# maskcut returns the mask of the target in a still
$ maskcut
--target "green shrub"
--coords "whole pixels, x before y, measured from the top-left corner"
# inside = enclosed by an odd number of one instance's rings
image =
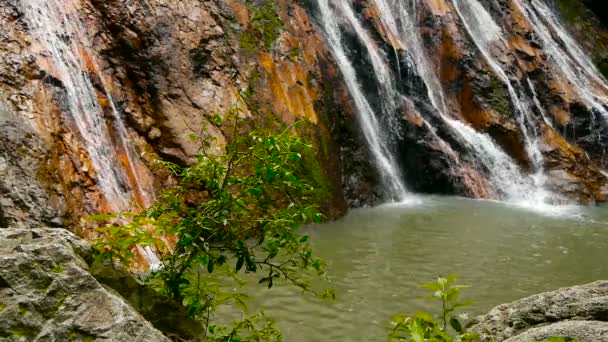
[[[214,313],[221,305],[238,305],[245,313],[247,294],[232,290],[246,284],[239,276],[242,271],[259,275],[257,282],[270,288],[279,281],[285,281],[305,290],[312,290],[306,274],[311,273],[322,276],[324,263],[313,256],[307,236],[297,233],[302,224],[321,221],[323,217],[319,208],[327,193],[315,170],[320,170],[311,145],[302,138],[293,134],[294,127],[288,127],[277,135],[261,128],[241,135],[237,112],[230,128],[234,139],[225,146],[225,152],[219,156],[209,152],[213,141],[203,138],[191,137],[202,144],[196,164],[184,167],[168,162],[159,162],[179,178],[179,185],[160,195],[155,204],[139,213],[124,213],[117,215],[100,215],[92,219],[120,218],[129,220],[125,225],[99,228],[107,237],[99,240],[95,246],[99,254],[97,260],[118,260],[127,265],[133,261],[136,246],[154,248],[161,262],[146,280],[162,294],[183,304],[190,315],[205,325],[209,333],[208,340],[221,341],[269,341],[280,340],[280,334],[274,327],[272,320],[263,315],[244,318],[229,328],[214,324]],[[333,291],[318,293],[324,297],[333,297]],[[216,115],[214,124],[222,125],[221,117]]]
[[[405,314],[401,314],[394,317],[391,323],[393,328],[388,338],[388,342],[397,341],[428,342],[471,342],[480,341],[479,336],[473,333],[468,333],[458,316],[465,318],[466,315],[453,316],[453,314],[457,309],[471,305],[473,302],[459,302],[459,296],[460,290],[469,287],[460,285],[454,286],[452,285],[457,278],[457,275],[451,275],[447,278],[438,277],[433,283],[420,286],[433,292],[434,293],[426,298],[435,299],[441,301],[441,315],[436,318],[425,312],[417,312],[412,316]],[[561,337],[553,337],[547,340],[541,341],[531,340],[527,342],[577,342],[576,340],[572,340]],[[448,330],[448,324],[451,329],[455,336],[452,336]]]
[[[394,327],[389,336],[388,341],[418,341],[441,342],[450,342],[457,341],[462,342],[479,341],[478,335],[467,333],[458,317],[453,315],[454,311],[459,308],[471,305],[471,302],[459,302],[459,295],[460,290],[469,286],[456,285],[452,285],[458,276],[451,275],[447,278],[439,277],[435,282],[420,286],[433,292],[433,294],[426,298],[435,299],[441,301],[441,314],[437,320],[427,313],[419,312],[411,316],[404,314],[399,315],[393,318],[392,324]],[[448,324],[457,335],[455,339],[448,333]]]

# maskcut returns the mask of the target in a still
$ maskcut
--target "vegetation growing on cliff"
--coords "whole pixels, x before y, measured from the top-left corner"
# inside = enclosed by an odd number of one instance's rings
[[[604,77],[604,78],[608,79],[608,58],[604,58],[597,61],[596,60],[596,65],[598,68],[600,72]]]
[[[247,283],[238,276],[243,272],[259,275],[256,282],[269,288],[282,281],[326,297],[333,297],[332,291],[321,292],[313,291],[307,274],[323,275],[323,261],[314,257],[306,236],[298,233],[298,229],[304,224],[321,221],[322,217],[319,207],[326,194],[323,183],[318,177],[318,167],[311,144],[292,133],[296,126],[286,128],[278,135],[258,128],[246,134],[239,134],[238,112],[235,112],[232,128],[233,140],[225,146],[225,153],[221,155],[210,154],[211,141],[202,137],[200,154],[195,165],[184,167],[168,162],[160,162],[179,178],[179,185],[161,195],[153,206],[137,214],[129,213],[118,215],[130,221],[122,226],[109,226],[99,230],[109,235],[98,242],[99,260],[117,259],[128,265],[133,260],[135,248],[151,247],[161,259],[148,280],[159,292],[183,304],[190,316],[202,322],[209,334],[206,338],[213,341],[260,340],[269,341],[280,340],[280,333],[273,327],[273,321],[262,314],[237,321],[232,327],[222,327],[215,324],[215,312],[221,305],[236,305],[246,312],[246,293],[233,290]],[[221,118],[217,115],[215,124],[221,124]]]
[[[283,23],[280,17],[278,7],[274,0],[264,0],[259,3],[248,0],[247,2],[250,13],[250,26],[241,35],[240,42],[242,47],[247,50],[254,51],[260,46],[269,50],[272,45],[280,36],[283,27]]]
[[[500,114],[508,118],[511,114],[511,110],[509,96],[508,91],[504,83],[499,80],[495,78],[492,78],[490,84],[488,95],[488,103]]]
[[[559,9],[563,15],[564,19],[571,23],[577,20],[577,18],[584,16],[585,12],[585,7],[580,0],[558,0]]]

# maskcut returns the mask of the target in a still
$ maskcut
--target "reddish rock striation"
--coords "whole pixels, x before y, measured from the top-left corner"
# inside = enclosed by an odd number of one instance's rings
[[[190,134],[214,136],[218,147],[232,138],[227,128],[210,119],[238,106],[249,127],[260,126],[279,128],[303,119],[311,123],[301,132],[313,141],[333,191],[333,198],[326,206],[331,218],[341,215],[347,207],[375,204],[383,197],[378,174],[356,118],[355,107],[315,18],[315,1],[272,0],[282,24],[280,35],[269,47],[261,41],[248,48],[242,44],[242,36],[253,29],[253,10],[264,1],[224,0],[129,0],[72,0],[64,3],[67,12],[81,23],[81,34],[87,38],[78,52],[83,74],[90,80],[115,146],[116,168],[125,175],[120,185],[140,205],[148,203],[155,193],[174,182],[168,173],[154,166],[158,157],[185,164],[193,162],[199,147]],[[63,101],[66,91],[61,75],[24,20],[24,1],[0,0],[0,126],[4,115],[27,132],[32,150],[22,155],[12,151],[0,155],[11,160],[9,174],[18,177],[19,164],[27,165],[27,183],[43,185],[29,189],[5,191],[0,179],[0,221],[14,225],[27,221],[28,207],[18,203],[31,194],[40,209],[31,218],[40,224],[54,223],[85,230],[84,216],[115,209],[100,189],[96,167]],[[492,52],[510,81],[524,98],[539,100],[528,108],[535,120],[550,188],[582,203],[606,201],[606,176],[600,171],[608,165],[605,155],[608,127],[601,114],[590,109],[568,80],[560,77],[539,36],[514,0],[480,1],[503,31],[504,43],[492,45]],[[411,190],[483,198],[500,197],[485,169],[468,154],[467,147],[437,112],[432,95],[416,68],[409,49],[381,19],[374,0],[355,0],[356,15],[370,33],[386,62],[400,82],[396,85],[404,96],[398,107],[399,133],[392,146]],[[417,0],[416,25],[427,61],[438,80],[446,115],[488,135],[527,173],[533,168],[508,89],[484,59],[460,17],[453,0]],[[608,57],[608,40],[603,38],[593,45],[590,32],[599,37],[608,37],[608,33],[584,6],[585,21],[578,11],[571,32],[594,59]],[[352,32],[344,32],[351,53],[356,56],[364,90],[377,94],[368,57]],[[126,126],[127,147],[121,146],[114,109]],[[608,98],[608,90],[600,82],[589,86]],[[550,4],[563,11],[558,0]]]
[[[280,36],[270,49],[260,46],[248,50],[241,47],[239,40],[250,24],[249,6],[242,1],[119,1],[75,0],[64,5],[71,19],[80,21],[82,33],[90,42],[82,42],[81,56],[83,72],[90,79],[97,92],[97,102],[104,112],[109,127],[115,127],[109,113],[114,106],[126,123],[130,151],[114,147],[118,169],[125,173],[126,183],[122,185],[135,202],[146,204],[155,193],[173,182],[166,172],[155,167],[154,160],[159,157],[185,164],[193,162],[199,148],[198,143],[189,138],[191,134],[213,136],[218,147],[231,138],[226,126],[213,124],[209,119],[238,107],[250,126],[263,125],[278,128],[304,119],[312,124],[302,132],[314,141],[335,195],[325,208],[331,217],[340,216],[346,207],[342,190],[341,151],[330,130],[331,121],[318,119],[322,115],[342,113],[335,103],[333,89],[323,89],[322,82],[337,78],[319,35],[314,30],[307,13],[297,5],[287,1],[279,3],[276,7],[284,26]],[[50,58],[23,19],[26,8],[20,1],[2,0],[0,5],[3,27],[0,65],[0,99],[3,109],[27,128],[36,132],[32,137],[49,149],[35,157],[43,160],[34,170],[41,182],[58,200],[51,204],[47,212],[61,211],[44,220],[55,220],[78,230],[86,225],[82,218],[94,213],[116,210],[112,203],[108,203],[97,182],[98,176],[85,146],[63,102],[64,83]],[[239,93],[253,91],[244,102]],[[356,138],[352,145],[362,148]],[[87,235],[90,231],[80,230],[81,235]],[[356,123],[348,122],[348,127],[356,127]]]
[[[520,97],[529,100],[528,111],[537,123],[532,129],[538,132],[545,171],[551,179],[547,185],[552,190],[584,203],[593,203],[606,200],[606,176],[600,171],[606,167],[605,155],[607,126],[606,118],[588,106],[588,102],[568,79],[560,74],[537,31],[515,0],[479,1],[500,28],[502,36],[489,49]],[[531,171],[532,165],[516,115],[516,110],[507,88],[488,63],[468,30],[464,22],[455,4],[468,1],[425,0],[416,2],[416,23],[426,58],[442,84],[438,91],[442,93],[447,115],[466,122],[478,131],[489,134],[524,170]],[[432,122],[433,113],[427,113],[439,136],[451,146],[450,150],[425,147],[434,138],[420,132],[419,115],[411,114],[416,110],[406,109],[406,130],[416,132],[406,142],[417,146],[408,146],[402,155],[404,168],[410,184],[418,191],[456,193],[477,197],[492,197],[492,191],[477,191],[485,177],[474,170],[475,176],[466,181],[457,177],[475,169],[466,164],[465,149],[439,122]],[[393,70],[401,70],[402,79],[418,77],[405,60],[410,47],[404,46],[387,29],[376,7],[378,2],[371,0],[360,1],[361,18],[380,43],[379,48],[390,56],[393,50],[402,52],[398,68],[393,61]],[[603,37],[608,33],[588,9],[584,9],[584,14],[590,17],[586,22],[579,14],[577,25],[571,33],[576,37],[588,38],[580,41],[583,48],[590,48],[592,57],[606,54]],[[594,95],[607,99],[608,91],[605,80],[598,78],[584,91],[593,91]],[[406,89],[401,92],[411,98],[424,97],[425,88]],[[597,36],[581,33],[581,27],[592,27]],[[592,46],[593,39],[598,39],[598,45]],[[442,159],[449,160],[444,164],[437,162]],[[459,158],[465,163],[454,163]],[[558,36],[553,30],[549,35]]]

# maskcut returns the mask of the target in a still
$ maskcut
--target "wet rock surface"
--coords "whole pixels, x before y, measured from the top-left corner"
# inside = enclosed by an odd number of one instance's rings
[[[149,322],[155,327],[164,333],[169,336],[196,341],[205,334],[202,324],[190,318],[181,305],[159,294],[154,290],[137,279],[119,264],[106,262],[103,264],[94,266],[90,272],[98,282],[114,290],[121,296]]]
[[[64,229],[0,229],[0,324],[0,339],[6,341],[170,341],[161,332],[157,330],[123,299],[115,292],[99,283],[89,272],[86,261],[90,256],[91,249],[90,245]]]
[[[8,112],[0,109],[0,227],[51,226],[63,226],[63,219],[58,209],[63,206],[63,202],[58,193],[50,191],[41,184],[39,176],[44,170],[45,158],[48,151],[41,139],[34,130],[25,123],[20,123]],[[51,206],[51,199],[55,201]]]
[[[338,78],[308,15],[298,4],[284,1],[277,3],[276,8],[284,29],[272,48],[259,46],[244,50],[239,40],[250,28],[251,8],[242,1],[130,1],[74,1],[62,9],[85,38],[81,43],[73,32],[62,32],[55,27],[43,28],[52,33],[64,36],[67,42],[79,44],[82,75],[91,81],[108,127],[117,127],[111,113],[114,109],[126,124],[128,143],[135,161],[127,161],[132,170],[124,166],[125,150],[115,147],[117,173],[123,172],[129,180],[120,182],[121,190],[132,194],[138,202],[144,202],[172,181],[167,173],[155,167],[154,160],[159,157],[183,164],[192,163],[201,143],[191,139],[192,134],[212,137],[218,146],[231,138],[230,122],[220,126],[214,122],[216,116],[239,107],[248,128],[259,126],[279,129],[298,120],[309,120],[314,124],[302,132],[318,147],[319,157],[332,185],[334,197],[325,207],[332,218],[338,216],[346,210],[342,181],[351,178],[373,183],[373,178],[341,174],[348,159],[340,157],[341,147],[332,135],[337,122],[346,122],[348,131],[356,131],[356,121],[345,121],[340,117],[326,117],[320,122],[316,111],[325,111],[324,106],[336,100],[320,101],[321,80],[333,81]],[[66,225],[72,226],[79,234],[88,235],[80,219],[96,212],[111,211],[112,207],[101,190],[97,172],[81,136],[73,123],[81,113],[70,113],[65,99],[69,85],[62,78],[45,47],[31,31],[24,16],[29,6],[27,2],[3,0],[0,4],[1,19],[7,29],[0,33],[0,97],[18,121],[27,121],[44,143],[47,168],[39,174],[44,187],[63,194],[67,201],[60,210]],[[360,192],[346,191],[354,196],[352,203],[370,203],[375,196]],[[356,150],[362,149],[361,139],[348,137]],[[249,91],[250,95],[243,101],[240,94]],[[112,141],[116,140],[116,132],[110,132]],[[343,115],[342,111],[332,111],[333,115]],[[361,174],[360,169],[350,169],[353,173]],[[370,169],[369,159],[364,167]]]
[[[531,340],[541,340],[556,336],[584,342],[608,341],[608,281],[598,281],[590,284],[561,289],[531,296],[508,304],[502,304],[493,309],[487,314],[478,318],[476,323],[469,330],[478,334],[484,341],[498,341],[521,342]]]
[[[607,53],[607,31],[589,8],[591,1],[521,1],[509,0],[487,1],[416,1],[416,6],[403,5],[406,10],[401,13],[382,14],[380,1],[367,0],[353,6],[360,23],[366,28],[385,63],[398,78],[395,88],[406,100],[398,98],[393,101],[404,101],[393,117],[402,117],[400,133],[394,131],[395,119],[385,126],[385,131],[399,142],[395,150],[401,160],[402,169],[411,188],[419,192],[456,194],[474,197],[497,197],[501,191],[493,186],[488,168],[482,166],[469,145],[438,117],[445,116],[465,122],[481,134],[487,134],[521,169],[524,175],[542,167],[549,177],[561,176],[547,181],[546,188],[568,200],[591,204],[607,200],[606,186],[608,180],[600,170],[605,167],[608,125],[601,112],[607,110],[602,99],[595,108],[589,107],[589,98],[579,92],[563,62],[555,63],[555,49],[564,49],[569,38],[555,28],[562,25],[583,49],[574,48],[567,53],[587,55],[596,64]],[[372,58],[366,54],[364,43],[345,28],[346,42],[367,93],[380,102],[382,80],[376,80],[371,67]],[[411,39],[404,44],[391,30],[390,25],[404,25],[404,20],[415,20],[411,35],[419,34],[419,46]],[[587,92],[601,99],[606,98],[608,89],[597,70],[592,70]],[[540,166],[530,152],[530,144],[537,144],[542,158]],[[545,3],[557,11],[560,23],[553,25]],[[575,70],[586,63],[580,55],[575,55]],[[578,11],[566,19],[563,11],[569,7]],[[418,14],[409,19],[400,16],[409,14],[413,6]],[[475,12],[467,18],[467,11]],[[420,57],[413,61],[411,55]]]
[[[118,186],[140,202],[153,199],[153,194],[173,182],[169,174],[153,166],[157,157],[184,164],[192,163],[200,145],[190,135],[208,135],[220,145],[232,138],[227,124],[216,124],[214,117],[238,105],[248,128],[263,126],[276,130],[303,119],[313,123],[301,133],[312,141],[332,186],[333,198],[325,206],[331,217],[339,217],[349,207],[377,204],[386,199],[379,174],[362,132],[355,107],[319,25],[315,1],[298,2],[273,0],[282,23],[280,35],[269,47],[259,41],[248,48],[242,42],[252,29],[255,7],[242,0],[170,1],[122,1],[78,0],[66,7],[89,41],[82,45],[82,74],[91,80],[108,127],[117,125],[110,113],[114,108],[126,125],[128,144],[136,158]],[[509,91],[484,58],[458,14],[453,1],[417,1],[416,29],[429,71],[420,68],[409,46],[402,46],[379,18],[376,0],[357,1],[354,14],[373,41],[379,55],[395,80],[395,87],[399,93],[392,113],[378,117],[384,135],[411,192],[451,194],[480,198],[499,198],[502,192],[491,183],[490,171],[440,116],[460,121],[493,139],[526,175],[533,167]],[[91,214],[113,210],[99,187],[98,173],[65,105],[66,85],[26,23],[22,1],[0,0],[0,17],[6,29],[0,32],[0,102],[19,124],[20,138],[0,137],[11,146],[27,144],[34,159],[3,151],[13,170],[21,163],[30,170],[23,173],[22,185],[1,186],[0,225],[18,225],[17,220],[69,226],[83,236],[89,231],[79,220]],[[600,112],[588,108],[569,82],[557,74],[541,38],[512,0],[478,1],[503,31],[503,41],[490,49],[516,92],[527,102],[535,124],[528,128],[538,136],[548,189],[564,196],[565,200],[592,204],[608,199],[607,177],[600,171],[608,166],[608,124]],[[570,32],[601,69],[601,61],[608,56],[608,33],[594,13],[596,1],[547,0],[556,9]],[[344,30],[345,46],[353,58],[361,84],[374,107],[381,106],[379,82],[361,40],[350,30]],[[432,90],[423,80],[424,72],[436,72],[438,84]],[[117,169],[125,168],[125,150],[116,149]],[[43,162],[44,168],[36,170],[35,164]],[[431,96],[440,88],[442,96]]]

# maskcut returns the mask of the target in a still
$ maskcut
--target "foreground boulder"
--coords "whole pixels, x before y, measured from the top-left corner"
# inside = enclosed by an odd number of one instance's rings
[[[571,287],[535,295],[507,304],[500,305],[493,309],[487,314],[479,318],[479,322],[472,326],[470,330],[478,334],[485,341],[500,341],[517,342],[543,340],[552,337],[562,337],[582,342],[608,341],[608,281],[598,281],[587,285]]]
[[[0,340],[5,341],[144,341],[148,342],[169,341],[161,332],[156,329],[114,291],[100,284],[88,271],[88,266],[85,261],[90,255],[90,245],[64,229],[0,229],[0,301]]]

